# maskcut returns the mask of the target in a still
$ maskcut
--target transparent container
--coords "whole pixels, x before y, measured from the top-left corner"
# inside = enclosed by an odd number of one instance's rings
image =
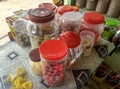
[[[94,32],[95,34],[95,44],[97,44],[104,30],[104,16],[102,14],[95,12],[89,12],[85,13],[83,18],[81,22],[81,24],[80,31],[85,30],[90,30]]]
[[[27,89],[36,89],[36,87],[35,82],[31,73],[28,69],[28,67],[26,63],[20,62],[16,62],[18,63],[14,63],[9,65],[5,67],[0,70],[0,79],[1,81],[0,82],[2,82],[2,86],[3,88],[1,89],[24,89],[22,88]]]
[[[32,47],[32,49],[37,48],[38,48],[40,44],[44,41],[52,38],[56,38],[57,34],[57,30],[55,26],[56,26],[54,22],[55,14],[53,11],[47,8],[37,8],[30,10],[29,15],[29,19],[30,19],[28,23],[27,29],[29,33]]]
[[[83,50],[82,56],[90,56],[91,53],[95,42],[95,36],[94,32],[87,30],[83,30],[83,32],[82,30],[80,34],[81,42],[81,46]]]
[[[21,46],[25,47],[26,46],[30,46],[30,40],[27,30],[27,21],[24,20],[24,19],[20,19],[18,20],[13,23],[13,27],[15,30],[15,31],[17,38],[16,42]]]
[[[82,16],[79,12],[67,12],[63,14],[60,19],[60,27],[62,28],[62,32],[61,33],[68,31],[72,31],[76,33],[79,33],[80,29],[80,24]]]
[[[82,55],[82,50],[80,44],[80,40],[81,42],[80,37],[80,36],[74,32],[68,31],[63,33],[59,36],[59,37],[60,40],[64,41],[67,45],[69,49],[68,54],[69,55],[68,58],[69,56],[67,63],[68,61],[67,65],[68,63],[68,67],[72,67],[75,66],[76,63],[79,58],[80,60],[81,53]]]
[[[57,86],[62,84],[64,80],[65,74],[64,75],[65,71],[65,67],[67,56],[68,49],[66,44],[63,41],[59,40],[49,40],[44,42],[40,45],[39,52],[40,50],[40,55],[42,63],[43,77],[45,81],[46,81],[49,86]]]
[[[37,75],[41,75],[42,74],[41,61],[40,63],[41,60],[40,59],[39,48],[37,48],[32,50],[31,50],[29,54],[30,60],[29,61],[30,67],[33,73]]]

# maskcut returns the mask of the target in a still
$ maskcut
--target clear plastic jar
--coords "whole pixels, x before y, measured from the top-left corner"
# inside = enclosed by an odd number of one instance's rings
[[[60,19],[60,26],[62,29],[62,33],[68,31],[72,31],[76,33],[79,33],[80,29],[80,24],[82,16],[79,12],[67,12],[63,14]]]
[[[13,27],[14,27],[17,38],[16,41],[19,45],[23,47],[30,46],[30,40],[28,34],[27,29],[26,25],[27,27],[27,21],[24,20],[24,19],[20,19],[18,20],[13,23]]]
[[[29,54],[30,60],[29,61],[30,67],[33,73],[37,75],[41,75],[42,73],[41,63],[39,51],[39,48],[37,48],[32,50],[31,50]]]
[[[52,38],[57,37],[57,29],[55,29],[55,25],[56,26],[54,22],[55,14],[53,11],[47,8],[34,8],[36,9],[32,9],[29,13],[29,17],[30,21],[28,22],[28,26],[27,28],[29,32],[31,43],[33,49],[36,48],[38,48],[40,44],[44,41]]]
[[[63,41],[59,40],[50,40],[46,41],[41,44],[39,49],[40,53],[41,60],[42,64],[43,76],[44,80],[48,83],[49,86],[57,86],[62,84],[65,76],[64,71],[65,73],[65,67],[67,56],[68,48],[67,46]]]
[[[90,30],[94,32],[95,34],[95,43],[96,45],[99,40],[104,30],[104,16],[102,14],[95,12],[86,12],[84,15],[84,16],[81,22],[81,26],[80,31],[85,30]]]
[[[95,36],[94,32],[87,30],[83,30],[83,32],[82,30],[80,34],[81,42],[81,46],[83,50],[82,56],[89,56],[91,54],[95,41]]]
[[[80,57],[82,53],[82,49],[80,45],[80,40],[81,42],[80,37],[80,36],[74,32],[68,31],[66,32],[65,32],[61,34],[60,33],[59,39],[65,42],[67,45],[69,49],[69,54],[68,54],[70,59],[68,59],[68,63],[67,63],[69,67],[71,67],[75,66],[76,63],[78,58],[80,58]]]

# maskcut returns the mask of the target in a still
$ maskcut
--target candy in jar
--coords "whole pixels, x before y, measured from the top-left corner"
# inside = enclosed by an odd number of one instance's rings
[[[84,30],[80,32],[81,44],[82,50],[83,48],[83,52],[82,56],[89,56],[91,54],[95,41],[95,36],[94,32],[88,30]]]
[[[31,42],[32,48],[32,49],[37,48],[38,48],[40,44],[44,41],[49,39],[54,38],[57,36],[57,29],[55,29],[55,22],[54,24],[55,13],[51,10],[47,8],[37,8],[30,10],[29,15],[30,22],[29,20],[27,27],[27,28],[29,32]]]
[[[80,36],[74,32],[68,31],[66,32],[65,32],[61,34],[60,33],[59,39],[65,42],[67,45],[69,49],[69,54],[68,63],[70,61],[69,65],[70,67],[74,66],[78,59],[78,57],[79,59],[82,53],[82,50],[80,44],[80,40],[81,42]],[[69,58],[70,58],[70,59],[69,60]]]
[[[60,26],[62,30],[62,33],[66,31],[72,31],[78,33],[79,33],[80,29],[80,24],[82,16],[83,15],[78,12],[67,12],[63,14],[60,19]]]
[[[49,86],[57,86],[62,84],[65,76],[65,66],[67,57],[68,49],[67,45],[62,41],[60,40],[49,40],[45,41],[41,44],[39,48],[42,65],[43,75],[44,80],[48,83]]]
[[[37,48],[32,50],[31,50],[29,54],[30,60],[29,61],[30,67],[33,73],[37,75],[41,75],[42,73],[42,71],[40,59],[39,48]]]

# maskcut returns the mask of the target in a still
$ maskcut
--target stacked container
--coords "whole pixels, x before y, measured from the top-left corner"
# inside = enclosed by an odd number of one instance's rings
[[[42,64],[43,76],[44,80],[48,83],[49,86],[57,86],[62,84],[65,76],[65,66],[67,57],[68,49],[67,45],[62,41],[60,40],[50,40],[43,42],[40,46],[39,50]]]

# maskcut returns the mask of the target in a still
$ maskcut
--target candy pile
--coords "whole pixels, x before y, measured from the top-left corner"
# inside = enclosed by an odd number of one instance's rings
[[[56,86],[61,84],[63,80],[64,76],[64,65],[65,67],[64,63],[58,63],[54,64],[49,64],[45,66],[44,73],[45,73],[44,76],[45,74],[44,78],[46,81],[47,79],[47,81],[50,86],[55,85],[53,86],[57,85]]]

